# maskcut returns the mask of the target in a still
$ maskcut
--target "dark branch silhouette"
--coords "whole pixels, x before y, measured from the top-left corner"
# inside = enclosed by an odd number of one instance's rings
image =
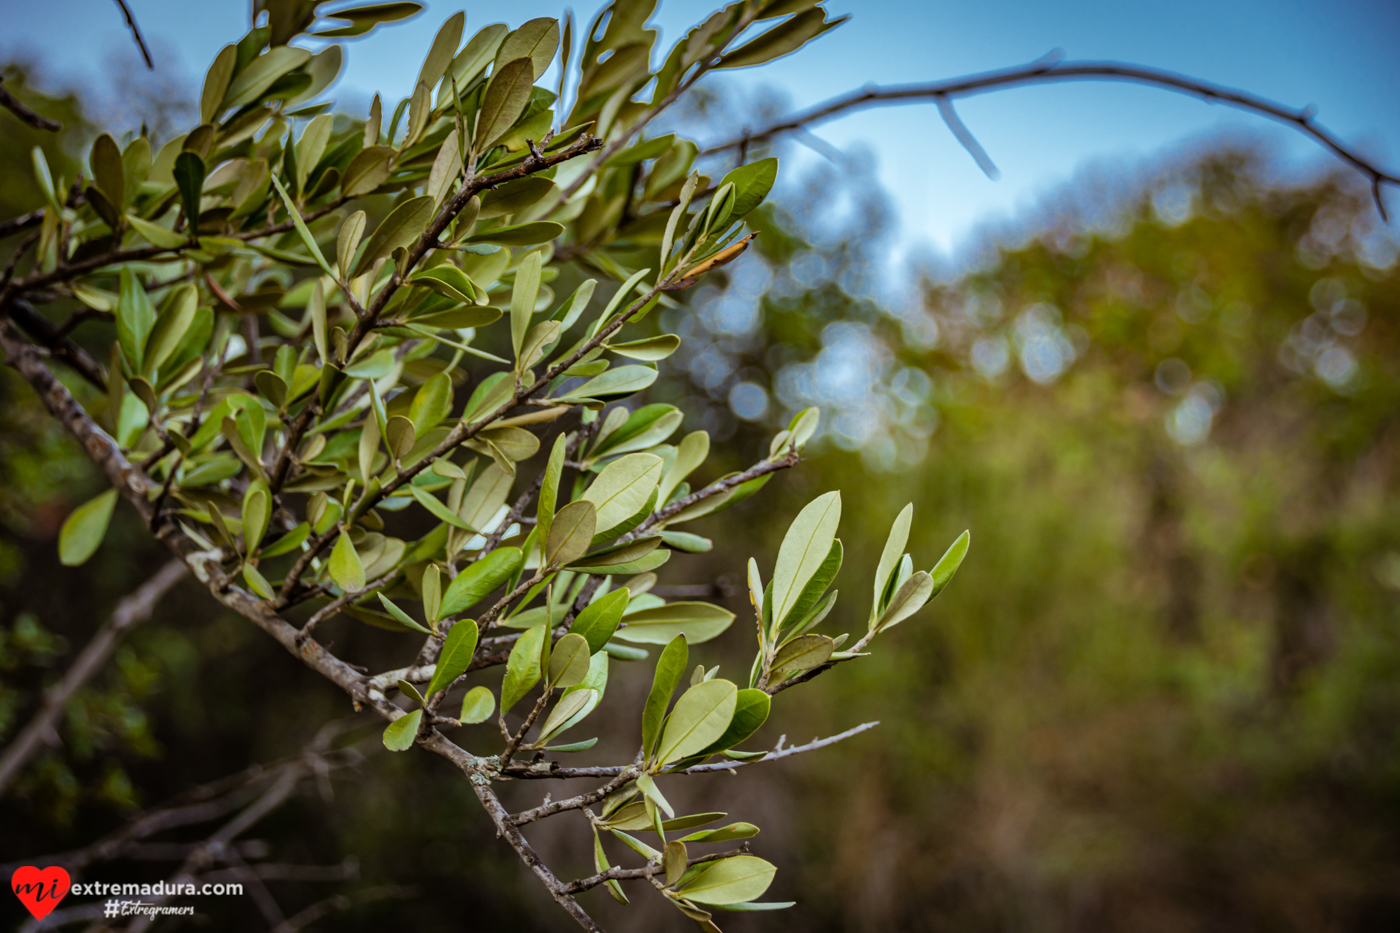
[[[747,131],[743,135],[708,148],[705,155],[754,145],[849,112],[871,107],[930,101],[937,103],[951,130],[990,176],[990,160],[952,112],[951,100],[1014,87],[1064,81],[1120,81],[1162,88],[1254,113],[1295,128],[1334,154],[1368,179],[1381,218],[1389,220],[1382,196],[1383,185],[1400,185],[1400,176],[1379,167],[1316,122],[1314,107],[1295,109],[1254,94],[1169,71],[1114,61],[1061,62],[1052,54],[1030,64],[927,83],[883,86],[872,85],[814,106],[757,131]]]

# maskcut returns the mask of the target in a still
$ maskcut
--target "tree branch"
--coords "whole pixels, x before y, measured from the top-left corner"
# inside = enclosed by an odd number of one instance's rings
[[[1192,96],[1250,112],[1289,126],[1309,137],[1370,180],[1375,201],[1383,219],[1387,216],[1381,193],[1382,185],[1400,185],[1400,177],[1376,165],[1315,122],[1312,108],[1296,109],[1242,90],[1219,85],[1174,72],[1115,61],[1062,62],[1052,58],[1044,58],[1030,64],[921,84],[870,86],[827,101],[779,121],[766,128],[707,148],[702,154],[712,154],[760,142],[854,111],[871,107],[927,101],[943,103],[959,98],[1026,85],[1072,81],[1114,81],[1142,84]]]
[[[148,69],[154,70],[153,62],[149,50],[132,13],[125,0],[116,0],[125,19],[127,25],[142,54]]]
[[[184,576],[185,566],[181,561],[170,561],[136,591],[121,600],[111,615],[99,628],[57,685],[48,692],[41,708],[0,757],[0,794],[10,784],[23,766],[42,746],[51,734],[69,699],[100,670],[127,632],[150,616],[156,603]]]
[[[42,116],[23,104],[0,83],[0,107],[10,110],[15,116],[28,125],[36,129],[58,132],[62,129],[62,124]],[[0,75],[0,82],[4,80]]]

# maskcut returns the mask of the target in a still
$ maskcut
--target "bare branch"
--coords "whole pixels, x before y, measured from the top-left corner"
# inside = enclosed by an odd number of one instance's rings
[[[703,154],[712,154],[768,140],[853,111],[871,107],[928,101],[941,102],[1026,85],[1070,81],[1114,81],[1142,84],[1188,95],[1250,112],[1289,126],[1311,138],[1370,180],[1378,209],[1385,214],[1381,193],[1382,185],[1400,185],[1400,176],[1379,167],[1315,122],[1313,108],[1296,109],[1245,91],[1216,84],[1174,72],[1115,61],[1061,62],[1049,56],[1026,65],[921,84],[881,86],[872,85],[832,99],[777,122],[763,130],[751,132],[706,149]],[[976,159],[980,146],[968,148]],[[958,139],[967,147],[970,136]],[[955,134],[960,123],[949,123]]]
[[[880,724],[873,720],[825,739],[816,739],[805,745],[786,748],[776,748],[762,758],[748,761],[734,761],[728,760],[695,766],[665,773],[680,775],[701,774],[728,771],[754,764],[765,763],[827,747],[869,730]],[[616,777],[633,766],[616,766],[569,768],[558,768],[554,762],[542,762],[528,765],[518,763],[504,771],[505,776],[520,779],[564,779]]]
[[[82,348],[69,338],[59,334],[56,326],[40,314],[26,301],[19,299],[12,299],[4,310],[24,331],[47,349],[54,358],[63,361],[97,389],[106,392],[106,379],[101,365]]]
[[[186,568],[181,561],[170,561],[138,589],[120,601],[110,617],[102,624],[57,685],[49,691],[40,710],[24,728],[0,757],[0,794],[9,785],[27,761],[45,744],[69,699],[102,668],[127,632],[150,616],[156,603],[184,576]]]
[[[0,84],[0,106],[11,111],[15,116],[28,125],[36,129],[56,132],[62,130],[62,124],[42,116],[26,106]],[[2,83],[4,77],[0,77]]]
[[[154,70],[153,62],[148,48],[131,11],[125,0],[116,0],[125,19],[127,25],[132,34],[134,39],[138,46],[149,70]]]
[[[960,119],[951,100],[946,95],[935,98],[940,115],[949,129],[968,152],[987,177],[994,181],[1000,179],[1000,172],[985,150]]]
[[[637,762],[632,765],[621,770],[615,778],[593,791],[567,799],[549,802],[537,807],[512,815],[510,820],[516,825],[523,825],[558,813],[589,806],[602,800],[642,772]]]

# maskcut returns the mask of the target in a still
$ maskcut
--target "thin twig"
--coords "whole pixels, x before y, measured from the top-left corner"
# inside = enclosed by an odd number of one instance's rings
[[[9,110],[24,123],[36,129],[58,132],[62,129],[62,124],[42,116],[25,105],[0,84],[0,106]],[[0,83],[4,80],[0,75]]]
[[[1174,72],[1115,61],[1062,62],[1052,58],[1044,58],[1025,65],[958,77],[930,83],[883,86],[872,85],[832,99],[778,121],[764,129],[710,147],[701,154],[712,154],[767,140],[855,110],[878,106],[931,101],[938,102],[1026,85],[1068,81],[1116,81],[1143,84],[1205,99],[1266,117],[1289,126],[1311,138],[1370,180],[1375,201],[1383,217],[1387,215],[1381,196],[1382,185],[1400,185],[1400,176],[1379,167],[1315,122],[1313,108],[1296,109],[1242,90],[1212,83]]]
[[[171,560],[136,590],[121,600],[111,615],[99,628],[56,686],[47,693],[41,708],[0,757],[0,794],[8,786],[23,767],[53,733],[55,724],[72,696],[101,670],[127,632],[150,616],[156,604],[187,572],[183,562]]]
[[[115,0],[124,16],[127,25],[142,54],[146,64],[149,70],[154,70],[153,62],[149,50],[132,13],[125,0]]]

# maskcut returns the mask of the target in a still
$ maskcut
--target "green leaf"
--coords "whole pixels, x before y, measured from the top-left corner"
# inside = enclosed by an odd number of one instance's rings
[[[200,104],[200,123],[211,125],[222,108],[222,103],[234,71],[237,55],[237,46],[227,44],[216,57],[207,74],[202,90]]]
[[[875,625],[876,631],[883,631],[894,626],[919,610],[932,598],[934,587],[931,575],[923,571],[917,571],[905,581],[891,599],[887,608]]]
[[[262,549],[260,557],[269,558],[283,555],[297,549],[309,536],[311,530],[309,523],[303,522],[285,534],[272,544]]]
[[[771,667],[774,672],[785,671],[793,673],[809,670],[826,663],[835,649],[834,640],[827,636],[818,634],[806,634],[793,639],[782,646],[775,655]]]
[[[850,16],[826,22],[824,10],[818,7],[799,14],[775,26],[744,45],[723,56],[715,68],[740,68],[762,64],[793,52],[823,33],[845,22]]]
[[[597,510],[596,522],[598,534],[605,534],[635,516],[647,503],[653,495],[660,480],[663,464],[662,459],[652,454],[634,453],[620,458],[607,466],[582,495],[581,501],[593,502]]]
[[[625,586],[595,600],[579,613],[569,631],[580,635],[586,639],[591,654],[601,651],[616,630],[630,598],[629,592]]]
[[[125,209],[125,176],[121,150],[109,134],[103,133],[94,142],[90,157],[90,166],[97,186],[119,214]]]
[[[901,511],[892,525],[878,564],[873,585],[871,620],[875,619],[883,609],[883,600],[888,590],[891,579],[906,547],[913,514],[913,506],[910,502]]]
[[[413,424],[417,435],[422,436],[448,416],[453,403],[453,392],[451,378],[446,372],[439,372],[423,382],[416,393],[410,406],[408,417]]]
[[[471,608],[515,575],[523,564],[524,556],[519,547],[504,547],[493,551],[465,568],[452,582],[443,595],[439,614],[443,619]]]
[[[551,221],[537,221],[493,228],[480,231],[466,238],[463,243],[487,243],[515,247],[528,247],[550,242],[563,235],[565,229],[562,224]]]
[[[461,302],[474,303],[476,299],[476,289],[468,276],[457,267],[449,264],[444,264],[430,269],[416,271],[409,278],[410,283],[425,286],[444,296]]]
[[[314,237],[281,182],[273,175],[271,181],[285,205],[300,238],[311,256],[322,270],[333,279],[336,277],[334,271],[329,265],[316,242]]]
[[[568,445],[567,434],[561,434],[556,439],[543,475],[537,503],[537,520],[536,527],[539,540],[547,542],[557,503],[558,488]]]
[[[423,715],[423,709],[419,708],[393,721],[384,729],[383,742],[386,748],[391,751],[405,751],[413,746]]]
[[[551,18],[538,18],[528,21],[507,36],[496,53],[495,60],[498,69],[507,63],[523,57],[531,59],[533,76],[542,76],[550,65],[559,46],[560,30],[558,21]]]
[[[372,192],[389,179],[397,152],[394,148],[387,146],[372,146],[361,150],[351,159],[343,174],[341,184],[343,194],[348,197],[359,197]]]
[[[535,76],[531,59],[523,56],[498,67],[486,88],[477,119],[472,148],[482,154],[499,138],[507,132],[523,112],[530,99]]]
[[[259,99],[283,76],[307,63],[313,55],[309,50],[287,45],[278,45],[257,58],[234,77],[226,92],[223,104],[225,108],[240,108]]]
[[[310,121],[296,145],[296,161],[297,165],[296,184],[297,190],[306,195],[306,184],[310,174],[320,161],[325,152],[332,130],[333,117],[329,114],[320,114]]]
[[[534,744],[541,745],[576,724],[595,708],[599,700],[598,690],[585,689],[564,695],[545,720],[540,729],[539,735]],[[583,747],[592,747],[591,742]],[[570,748],[553,750],[574,750]]]
[[[58,546],[61,563],[66,566],[79,566],[87,561],[102,542],[117,500],[117,490],[111,489],[78,507],[70,514],[61,527]]]
[[[678,893],[687,899],[696,903],[715,906],[739,904],[760,897],[769,887],[776,873],[775,866],[755,856],[740,855],[718,861],[712,864],[679,889]]]
[[[840,491],[832,491],[816,498],[801,511],[790,527],[779,550],[772,583],[772,602],[774,609],[773,619],[784,619],[798,602],[807,583],[826,561],[833,544],[841,513]]]
[[[553,647],[549,670],[549,682],[557,688],[567,688],[579,684],[588,673],[591,650],[589,642],[582,635],[571,633],[562,637]]]
[[[813,609],[826,591],[841,567],[844,553],[840,540],[835,540],[832,544],[824,561],[803,587],[801,593],[791,609],[773,627],[771,633],[774,642],[778,641],[780,634],[791,626],[803,620]]]
[[[651,644],[665,644],[678,635],[684,634],[692,645],[713,639],[727,629],[734,619],[734,614],[721,607],[701,602],[679,601],[634,612],[623,616],[625,626],[618,630],[615,637],[632,643]]]
[[[426,508],[437,519],[461,530],[474,532],[478,530],[454,513],[431,493],[417,486],[410,485],[409,491],[413,498]]]
[[[724,827],[708,830],[702,830],[683,837],[680,841],[690,843],[709,843],[734,840],[738,839],[751,838],[759,833],[759,827],[747,822],[735,822]]]
[[[495,515],[508,496],[513,477],[494,463],[485,468],[464,497],[458,515],[476,531],[482,531]]]
[[[242,575],[252,591],[262,599],[271,599],[275,598],[275,592],[263,575],[250,563],[245,563],[241,569]]]
[[[363,589],[366,582],[363,564],[347,532],[342,532],[339,536],[328,562],[329,574],[336,585],[345,593],[357,592]]]
[[[431,630],[425,627],[419,623],[381,593],[376,595],[389,614],[404,627],[427,634],[432,634]]]
[[[500,711],[503,716],[540,680],[540,653],[543,641],[549,635],[548,626],[538,625],[530,628],[523,632],[513,647],[507,662],[507,671],[503,680]]]
[[[949,582],[957,571],[966,555],[970,545],[970,532],[965,530],[948,549],[929,573],[932,580],[932,590],[929,599],[936,597]]]
[[[737,687],[729,681],[716,679],[702,682],[692,687],[681,696],[667,721],[663,736],[659,744],[656,759],[662,766],[674,762],[702,750],[724,734],[733,718],[737,702]]]
[[[678,349],[681,341],[677,335],[665,334],[660,336],[623,343],[605,344],[608,350],[621,356],[642,361],[654,362],[666,359]]]
[[[177,249],[189,242],[186,236],[167,229],[155,223],[142,219],[134,214],[128,214],[126,218],[128,222],[138,234],[153,246],[165,249]]]
[[[656,667],[653,682],[644,707],[642,726],[643,748],[646,756],[650,757],[658,741],[671,698],[683,675],[688,663],[688,646],[684,635],[676,635],[661,652]]]
[[[192,235],[196,232],[200,215],[200,206],[203,185],[206,175],[206,167],[204,161],[197,153],[190,151],[183,151],[174,160],[173,175],[185,211],[187,228]]]
[[[477,219],[485,220],[517,213],[525,210],[537,204],[556,190],[553,180],[536,176],[529,176],[482,193],[480,211]]]
[[[626,397],[649,387],[657,379],[657,370],[653,367],[641,365],[629,365],[610,370],[591,379],[569,393],[566,400],[575,400],[592,398],[609,401]]]
[[[569,503],[559,510],[554,519],[545,546],[545,561],[547,567],[563,566],[576,560],[586,552],[594,537],[597,518],[595,507],[591,501],[581,500]]]
[[[249,485],[242,504],[242,520],[246,554],[255,554],[267,529],[271,514],[271,503],[269,491],[260,480]]]
[[[433,198],[425,195],[405,201],[392,210],[371,236],[364,249],[350,277],[358,277],[370,269],[379,259],[389,257],[395,249],[408,247],[419,238],[432,218],[434,206]]]
[[[734,184],[734,199],[730,214],[730,219],[739,219],[759,206],[771,190],[776,180],[779,161],[775,158],[767,158],[737,168],[726,174],[719,184],[721,188],[730,183]]]
[[[421,83],[431,88],[441,79],[457,51],[461,41],[465,23],[465,12],[458,12],[449,17],[437,33],[423,64],[415,85]]]
[[[147,339],[143,355],[143,373],[148,380],[155,381],[160,368],[173,357],[179,361],[175,355],[187,333],[195,321],[198,310],[198,292],[192,285],[179,287],[167,302],[166,310],[157,318]]]
[[[511,334],[513,352],[518,361],[529,322],[534,310],[540,284],[542,262],[540,253],[532,252],[525,257],[517,270],[512,291],[511,306]]]
[[[482,722],[489,718],[495,709],[495,699],[489,688],[484,686],[477,686],[468,691],[463,700],[459,721],[465,724],[473,724]]]
[[[467,671],[473,658],[478,642],[479,631],[476,623],[469,619],[457,622],[449,631],[444,641],[435,667],[435,671],[425,694],[430,697],[437,692],[448,688],[460,676]]]
[[[771,697],[764,690],[753,688],[738,690],[734,714],[729,725],[721,737],[697,754],[708,756],[732,748],[751,738],[765,722],[771,709]]]
[[[145,290],[132,268],[128,265],[122,267],[120,275],[120,290],[116,313],[116,325],[118,341],[122,356],[133,371],[142,372],[143,350],[156,319],[156,315]],[[113,374],[115,378],[120,378],[120,374]]]

